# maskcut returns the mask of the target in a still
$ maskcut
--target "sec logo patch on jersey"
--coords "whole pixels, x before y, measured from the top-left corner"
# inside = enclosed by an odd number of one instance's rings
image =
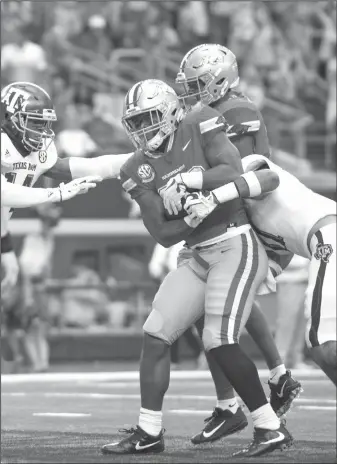
[[[47,152],[44,150],[43,150],[39,152],[39,159],[40,163],[45,163],[47,159]]]
[[[137,173],[143,183],[147,183],[152,181],[155,177],[155,172],[151,165],[147,164],[143,164],[138,167]]]

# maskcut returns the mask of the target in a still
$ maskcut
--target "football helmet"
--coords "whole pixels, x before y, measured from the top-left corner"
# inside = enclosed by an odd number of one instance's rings
[[[5,87],[1,92],[1,104],[2,108],[1,125],[2,129],[12,138],[24,147],[28,152],[46,149],[48,144],[54,139],[55,135],[52,129],[52,125],[57,119],[51,99],[47,92],[37,85],[26,82],[14,82]]]
[[[182,99],[189,97],[193,97],[207,105],[218,100],[225,95],[228,90],[235,87],[239,84],[238,68],[235,55],[227,48],[218,44],[203,44],[194,48],[187,53],[181,62],[179,71],[176,78],[176,83],[184,85],[184,93],[178,96]]]
[[[149,156],[159,148],[167,137],[171,136],[177,128],[177,124],[181,118],[183,111],[181,107],[179,99],[175,91],[167,84],[159,80],[150,79],[136,83],[128,92],[125,98],[122,122],[128,137],[132,142],[136,148],[141,149]]]

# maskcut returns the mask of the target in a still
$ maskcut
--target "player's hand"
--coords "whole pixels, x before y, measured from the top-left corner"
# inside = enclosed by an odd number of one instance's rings
[[[58,188],[50,189],[51,193],[50,196],[49,201],[54,202],[60,202],[68,200],[80,194],[85,194],[91,189],[95,188],[98,183],[102,181],[102,178],[98,176],[88,176],[76,179],[66,184],[61,183]]]
[[[14,251],[9,252],[1,254],[1,266],[3,274],[1,284],[1,295],[4,299],[8,298],[11,292],[15,286],[17,282],[19,271],[19,266],[17,258]]]
[[[182,205],[181,200],[185,195],[186,191],[186,187],[182,180],[181,175],[179,174],[168,181],[164,187],[160,189],[159,193],[163,200],[164,206],[167,211],[171,214],[178,214],[178,212],[182,210]]]
[[[215,196],[210,192],[194,192],[187,195],[186,198],[184,208],[188,214],[192,218],[197,218],[203,220],[217,207],[219,203]]]

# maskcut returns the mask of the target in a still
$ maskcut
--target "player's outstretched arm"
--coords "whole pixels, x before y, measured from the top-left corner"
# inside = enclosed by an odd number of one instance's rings
[[[220,203],[224,203],[240,197],[244,199],[247,198],[253,198],[272,191],[276,189],[279,185],[279,177],[277,173],[269,169],[263,169],[256,172],[252,171],[242,174],[234,181],[213,190],[212,192],[216,199]]]
[[[205,219],[218,205],[235,199],[240,197],[244,199],[256,197],[274,190],[279,186],[279,177],[277,173],[268,169],[264,169],[256,172],[251,171],[240,175],[235,181],[206,193],[196,192],[187,195],[184,208],[190,216],[197,217],[200,219]]]
[[[192,219],[187,216],[183,219],[167,220],[165,216],[164,206],[161,197],[155,192],[151,190],[148,190],[135,198],[140,207],[144,224],[151,235],[157,242],[166,248],[173,246],[181,241],[186,240],[195,227],[200,224],[201,220],[196,219]]]
[[[91,189],[96,187],[96,183],[100,182],[102,179],[97,176],[89,176],[79,179],[74,180],[67,184],[60,184],[60,186],[56,188],[32,188],[14,184],[7,182],[5,177],[2,174],[1,179],[1,206],[16,208],[25,208],[49,202],[55,203],[68,200],[79,194],[87,193]]]
[[[122,166],[134,153],[128,153],[126,154],[121,154],[113,155],[115,154],[104,155],[94,158],[87,159],[87,158],[70,157],[61,159],[59,157],[52,168],[44,173],[45,176],[55,179],[65,181],[87,176],[98,176],[103,179],[119,177],[120,170]]]

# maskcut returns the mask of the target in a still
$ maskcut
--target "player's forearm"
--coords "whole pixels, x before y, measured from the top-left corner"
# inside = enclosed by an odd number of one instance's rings
[[[187,238],[194,229],[188,225],[188,217],[181,219],[166,221],[168,220],[161,220],[156,223],[153,221],[148,221],[143,217],[144,224],[147,229],[153,238],[161,245],[166,248],[168,248],[178,243],[187,239]]]
[[[3,206],[15,208],[24,208],[33,206],[45,203],[51,201],[51,197],[53,194],[54,189],[34,188],[30,188],[18,185],[7,183],[3,183],[1,190],[1,205]]]
[[[226,183],[233,181],[237,179],[240,173],[237,169],[228,165],[219,165],[209,169],[210,170],[188,173],[182,173],[181,176],[183,183],[189,188],[195,190],[212,190],[224,185]]]
[[[220,203],[224,203],[240,197],[241,198],[253,198],[265,193],[275,190],[279,185],[279,177],[277,173],[268,169],[255,172],[251,171],[240,176],[234,181],[213,190],[212,192]]]
[[[104,155],[94,158],[86,159],[88,158],[81,158],[73,157],[69,158],[69,166],[71,174],[73,179],[90,175],[98,175],[104,179],[111,178],[115,178],[119,177],[120,170],[123,165],[134,153],[128,153],[126,154],[108,155]]]

